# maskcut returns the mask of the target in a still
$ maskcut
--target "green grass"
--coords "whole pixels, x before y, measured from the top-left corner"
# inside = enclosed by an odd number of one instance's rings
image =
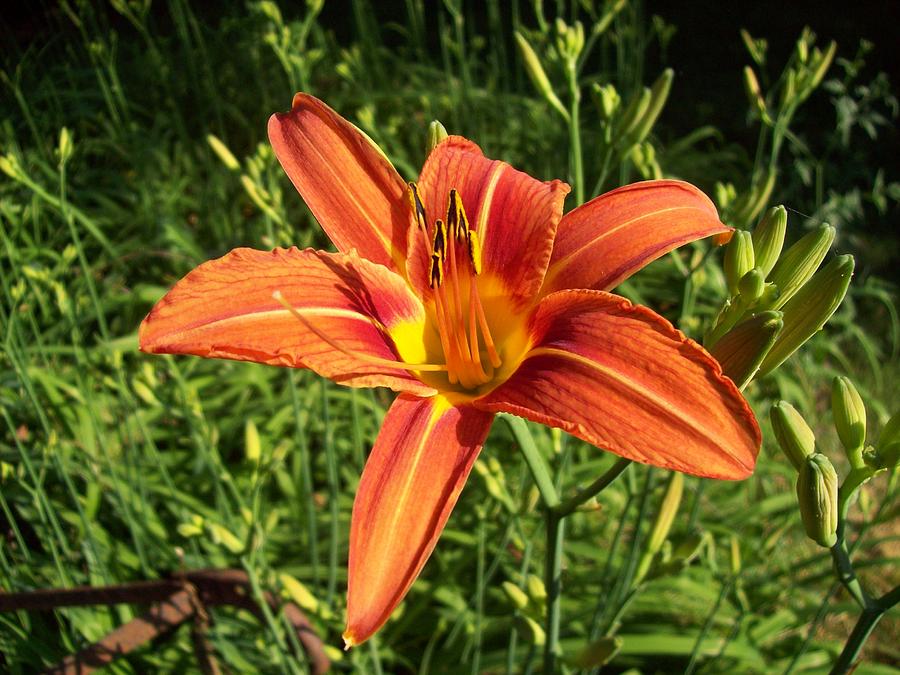
[[[3,64],[0,139],[5,168],[0,180],[0,523],[0,587],[11,591],[156,578],[178,568],[239,567],[263,589],[279,592],[285,572],[303,583],[319,601],[309,615],[340,670],[356,672],[528,672],[540,669],[542,605],[527,577],[544,573],[545,533],[536,489],[508,426],[499,421],[430,562],[395,616],[371,643],[340,655],[350,510],[362,467],[391,397],[386,392],[342,388],[308,373],[224,361],[146,356],[137,351],[136,327],[156,299],[189,269],[236,246],[329,245],[278,165],[265,139],[265,121],[301,88],[321,97],[378,141],[405,177],[414,178],[424,158],[428,124],[433,118],[536,177],[570,179],[570,127],[532,88],[512,33],[530,34],[561,99],[568,105],[564,64],[545,60],[555,40],[550,2],[544,27],[529,4],[492,2],[471,17],[453,1],[427,12],[418,0],[385,24],[366,0],[347,3],[353,38],[342,39],[305,6],[283,17],[268,2],[236,7],[221,16],[200,16],[183,0],[148,11],[143,3],[64,5],[43,17],[59,35],[45,48],[11,49]],[[900,369],[895,287],[863,274],[830,325],[773,375],[753,384],[747,393],[767,433],[757,473],[743,483],[719,483],[690,478],[670,538],[672,551],[701,541],[696,556],[632,591],[630,581],[667,479],[665,471],[634,465],[599,498],[599,509],[575,514],[567,523],[563,564],[562,647],[567,656],[614,628],[624,641],[612,667],[650,672],[784,672],[826,672],[859,612],[845,591],[834,591],[830,557],[803,536],[793,489],[794,474],[766,429],[769,403],[783,397],[801,409],[837,466],[843,467],[826,400],[831,376],[848,374],[862,390],[874,430],[900,407],[895,385]],[[591,83],[615,83],[624,101],[657,76],[644,70],[641,36],[654,36],[637,5],[628,4],[593,43],[595,58],[582,65],[581,136],[586,192],[638,179],[654,168],[614,148],[609,171],[599,150],[610,146],[588,90]],[[10,672],[34,672],[91,643],[141,611],[124,605],[0,614],[0,651]],[[620,291],[663,312],[690,335],[700,336],[726,294],[717,256],[700,243],[667,257],[628,282]],[[304,672],[281,617],[217,609],[209,638],[232,672]],[[898,583],[897,474],[875,478],[851,513],[860,574],[867,586],[883,592]],[[563,434],[537,427],[530,430],[566,495],[601,475],[617,459]],[[754,168],[726,145],[659,144],[660,133],[647,136],[665,176],[685,166],[708,167],[703,179],[710,189],[721,176],[750,175]],[[198,670],[187,629],[116,663],[111,673]],[[881,673],[899,658],[897,613],[883,620],[858,672]],[[222,140],[241,165],[230,170],[207,142],[208,133]],[[527,607],[517,608],[501,588],[505,580],[531,593]],[[74,152],[62,162],[58,140],[64,126],[72,135]],[[589,29],[600,16],[579,15]]]

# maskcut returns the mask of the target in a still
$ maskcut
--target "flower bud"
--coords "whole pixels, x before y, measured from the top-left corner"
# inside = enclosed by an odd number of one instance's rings
[[[649,104],[633,132],[632,143],[638,143],[644,140],[652,128],[662,111],[668,98],[675,72],[670,68],[666,68],[652,85]]]
[[[710,350],[711,355],[720,363],[723,373],[735,382],[739,388],[745,387],[752,378],[777,337],[783,325],[781,312],[767,311],[758,314],[740,323],[718,340]]]
[[[530,617],[526,616],[520,616],[519,619],[520,624],[526,633],[528,640],[536,647],[543,647],[546,641],[546,633],[539,623]]]
[[[807,94],[817,87],[821,83],[835,56],[837,47],[836,42],[832,41],[824,53],[821,53],[818,49],[814,50],[813,57],[810,64],[813,70],[810,80],[805,89]]]
[[[746,273],[739,281],[738,288],[739,298],[745,307],[749,307],[761,297],[765,288],[764,276],[759,268],[753,268]]]
[[[547,102],[559,112],[567,121],[570,115],[555,93],[537,55],[525,37],[517,31],[515,37],[521,53],[526,71],[534,86]]]
[[[796,486],[801,517],[808,537],[824,547],[829,548],[835,544],[838,518],[838,480],[833,466],[826,456],[819,452],[808,457],[801,467]]]
[[[750,105],[755,108],[763,120],[768,120],[768,114],[765,101],[758,80],[754,71],[749,65],[744,68],[744,80],[745,92],[748,98]]]
[[[784,401],[778,401],[770,408],[770,419],[776,439],[782,450],[795,468],[799,473],[807,459],[815,453],[815,438],[814,434],[798,411],[790,404]]]
[[[802,63],[806,63],[808,56],[808,43],[805,38],[805,36],[803,36],[797,40],[796,45],[796,53],[798,60]]]
[[[725,251],[723,265],[725,275],[729,291],[732,296],[737,295],[739,283],[743,276],[754,267],[754,252],[752,238],[749,232],[736,230],[733,235]]]
[[[617,126],[616,133],[619,137],[623,137],[629,134],[637,125],[648,108],[651,98],[651,90],[645,86],[640,93],[635,93],[622,113]]]
[[[595,84],[593,88],[594,94],[602,115],[605,120],[610,120],[620,104],[620,97],[614,85],[610,84],[603,86]]]
[[[58,151],[60,164],[65,164],[71,156],[74,148],[71,133],[67,127],[63,127],[60,132],[58,147]]]
[[[430,153],[437,145],[448,137],[448,132],[441,122],[437,120],[432,120],[429,125],[428,131],[427,152]]]
[[[545,585],[543,581],[539,576],[533,574],[529,574],[526,580],[526,583],[528,591],[528,595],[533,599],[541,603],[545,601],[547,597],[547,593]]]
[[[524,591],[510,581],[504,581],[501,585],[504,592],[511,603],[516,609],[524,609],[529,603],[529,598]]]
[[[824,224],[803,237],[787,250],[785,254],[777,261],[768,279],[778,288],[779,294],[773,305],[766,309],[780,309],[795,295],[813,275],[827,253],[834,239],[835,230],[831,225]]]
[[[254,464],[258,464],[261,454],[261,445],[259,433],[256,424],[249,418],[245,424],[245,456],[248,462]]]
[[[652,554],[658,553],[668,535],[680,505],[683,491],[684,474],[672,471],[655,520],[647,540],[646,549]]]
[[[819,271],[783,308],[785,326],[760,368],[761,374],[767,374],[776,368],[817,332],[821,329],[836,310],[847,293],[854,269],[854,260],[852,255],[843,255],[835,258]]]
[[[850,380],[843,376],[838,376],[833,379],[831,404],[835,427],[842,443],[848,452],[860,450],[865,442],[866,432],[866,410],[860,395]]]
[[[223,164],[231,171],[240,171],[240,164],[228,148],[219,138],[212,134],[207,134],[207,143]]]
[[[289,599],[302,609],[314,613],[318,612],[319,606],[319,601],[309,590],[305,585],[294,577],[286,573],[281,573],[278,577],[281,584],[283,596]]]
[[[782,205],[770,209],[752,233],[752,240],[755,257],[754,265],[762,270],[764,277],[768,277],[782,251],[786,231],[787,219],[787,211]]]

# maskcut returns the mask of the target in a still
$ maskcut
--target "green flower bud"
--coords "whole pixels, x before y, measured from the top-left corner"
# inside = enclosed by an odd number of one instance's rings
[[[524,609],[529,603],[529,598],[524,591],[510,581],[504,581],[501,585],[504,592],[512,604],[517,609]]]
[[[764,358],[775,341],[783,325],[781,312],[767,311],[756,315],[742,322],[717,341],[710,351],[711,355],[720,363],[723,373],[733,380],[740,388],[745,387],[752,378]]]
[[[674,76],[674,71],[669,67],[660,75],[651,87],[651,95],[649,103],[639,122],[635,128],[633,134],[632,142],[637,143],[644,140],[654,125],[666,103]]]
[[[258,464],[261,454],[261,444],[258,430],[253,420],[248,419],[245,424],[245,456],[248,462],[254,464]]]
[[[796,486],[801,517],[808,537],[824,547],[829,548],[835,544],[838,516],[838,479],[833,466],[826,456],[819,452],[810,456],[801,467]]]
[[[761,269],[766,278],[775,265],[782,250],[786,231],[787,219],[787,211],[782,205],[770,209],[762,220],[752,233],[752,240],[755,257],[755,265]]]
[[[546,634],[540,624],[529,616],[520,616],[519,621],[520,625],[526,633],[526,638],[536,647],[543,647],[546,641]]]
[[[808,56],[808,42],[802,37],[796,41],[796,52],[798,60],[802,63],[806,63]]]
[[[805,88],[805,92],[807,95],[821,83],[835,56],[837,47],[836,42],[832,41],[824,53],[821,53],[817,48],[813,53],[813,58],[810,64],[812,68],[812,74],[810,79]]]
[[[737,295],[739,283],[743,276],[754,267],[754,251],[751,233],[744,231],[736,230],[726,248],[724,256],[723,266],[729,292],[733,296]]]
[[[768,116],[765,100],[762,94],[758,80],[754,71],[749,65],[744,68],[744,82],[745,92],[748,98],[750,105],[756,109],[762,119],[767,120]]]
[[[71,156],[74,148],[73,146],[72,135],[68,128],[64,127],[60,130],[58,149],[60,164],[65,164]]]
[[[815,435],[798,411],[790,404],[784,401],[777,401],[770,410],[770,419],[776,439],[782,450],[795,468],[799,472],[809,457],[815,453]]]
[[[575,655],[570,661],[570,665],[576,668],[585,669],[597,668],[602,666],[612,660],[622,647],[623,640],[620,636],[611,637],[605,636],[588,644]]]
[[[795,295],[813,275],[819,266],[830,248],[835,236],[835,230],[831,225],[824,224],[803,237],[787,250],[785,254],[777,261],[768,279],[778,288],[779,294],[773,305],[766,309],[780,309]]]
[[[649,106],[651,98],[651,90],[645,86],[640,93],[634,94],[627,106],[623,111],[617,125],[616,133],[619,137],[623,137],[629,134],[638,124]]]
[[[432,120],[429,125],[428,131],[427,152],[430,153],[437,145],[448,137],[448,132],[441,122],[437,120]]]
[[[848,452],[860,450],[865,442],[866,432],[866,410],[860,395],[850,380],[843,376],[838,376],[833,379],[831,404],[835,427],[842,443]]]
[[[739,298],[745,307],[749,307],[761,297],[765,287],[764,276],[759,268],[755,267],[747,272],[739,281],[738,288]]]
[[[684,475],[679,472],[672,472],[670,477],[657,514],[646,544],[647,551],[654,554],[658,552],[668,535],[680,505],[683,493]]]
[[[638,585],[646,576],[655,555],[659,552],[669,533],[682,500],[684,477],[682,473],[672,472],[657,513],[646,542],[644,551],[638,564],[633,581],[633,585]]]
[[[618,108],[620,104],[620,97],[614,85],[610,84],[603,86],[595,84],[592,90],[599,108],[604,119],[610,119]]]
[[[537,55],[525,37],[517,31],[515,37],[521,53],[526,71],[534,86],[550,105],[556,109],[568,122],[569,114],[565,107],[556,95],[544,70]]]
[[[286,573],[281,573],[278,577],[281,584],[281,589],[283,597],[289,599],[301,608],[310,612],[316,613],[319,608],[319,601],[310,591],[305,585],[294,577]]]
[[[533,599],[543,604],[547,597],[546,588],[543,581],[539,576],[533,574],[529,574],[526,580],[526,583],[528,591],[528,595]]]
[[[835,258],[819,271],[783,308],[785,326],[760,368],[761,375],[769,373],[782,363],[811,337],[820,330],[836,310],[845,296],[851,280],[854,268],[854,260],[852,255],[843,255]]]
[[[212,134],[207,134],[207,142],[213,151],[227,168],[232,171],[236,171],[240,170],[240,164],[235,157],[227,147],[219,138]]]

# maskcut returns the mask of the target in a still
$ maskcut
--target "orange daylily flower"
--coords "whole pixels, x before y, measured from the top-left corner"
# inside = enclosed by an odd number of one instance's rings
[[[271,116],[268,136],[286,172],[339,252],[289,249],[266,252],[243,248],[203,264],[183,278],[152,310],[140,327],[140,346],[144,352],[200,355],[310,369],[345,386],[386,386],[398,392],[365,466],[353,508],[350,541],[346,644],[359,644],[380,628],[403,598],[432,551],[487,436],[494,414],[503,410],[563,430],[591,444],[633,460],[701,476],[738,480],[752,473],[761,441],[758,425],[746,401],[709,354],[655,313],[607,291],[677,245],[728,231],[710,200],[694,186],[674,180],[642,182],[614,190],[562,215],[567,184],[539,181],[503,162],[486,158],[474,142],[452,135],[432,150],[416,183],[406,183],[373,142],[319,99],[298,93],[290,112]]]

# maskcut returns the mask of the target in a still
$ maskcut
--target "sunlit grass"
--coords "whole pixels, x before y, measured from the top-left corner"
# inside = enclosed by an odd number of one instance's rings
[[[301,87],[323,97],[384,147],[403,176],[414,178],[425,154],[428,123],[435,118],[536,177],[570,179],[570,128],[530,84],[512,34],[531,34],[538,51],[551,45],[555,28],[541,25],[531,9],[494,2],[471,18],[453,2],[427,15],[415,0],[387,27],[368,1],[349,2],[353,39],[343,42],[305,6],[283,17],[265,2],[219,17],[199,17],[184,0],[173,0],[164,11],[135,5],[88,6],[47,19],[64,32],[45,49],[10,54],[4,64],[0,147],[6,162],[0,185],[0,523],[0,586],[8,591],[150,579],[181,568],[240,567],[263,589],[281,592],[280,573],[302,581],[319,602],[307,612],[328,646],[341,644],[350,509],[363,464],[390,399],[387,392],[343,389],[304,372],[187,358],[147,358],[137,352],[136,325],[167,287],[197,264],[237,246],[322,245],[327,243],[266,145],[265,121]],[[695,544],[697,557],[631,593],[629,584],[666,482],[666,472],[634,465],[602,495],[596,508],[571,517],[565,550],[562,646],[568,656],[614,627],[624,640],[614,667],[679,672],[783,672],[797,654],[796,671],[827,669],[845,640],[835,623],[852,624],[857,610],[843,590],[834,595],[830,556],[804,538],[797,513],[793,469],[767,439],[755,477],[739,484],[690,479],[670,538],[673,551]],[[345,654],[332,650],[338,670],[374,672],[521,672],[540,667],[541,598],[529,576],[543,573],[545,537],[535,489],[508,426],[498,423],[435,553],[399,611],[374,641]],[[897,410],[898,330],[895,287],[872,277],[860,279],[830,325],[777,373],[754,384],[747,393],[765,429],[769,403],[783,397],[801,409],[837,464],[841,455],[827,406],[829,379],[843,373],[858,383],[875,429]],[[140,608],[123,605],[0,615],[0,651],[12,672],[29,672],[54,663],[137,615]],[[700,246],[683,248],[632,279],[619,291],[658,309],[693,337],[701,336],[725,294],[718,258]],[[304,672],[281,617],[218,610],[209,635],[218,654],[233,672]],[[896,472],[868,485],[853,519],[859,523],[861,576],[882,590],[897,583]],[[658,74],[640,74],[639,13],[629,4],[597,38],[598,64],[585,71],[586,82],[615,83],[626,102]],[[648,165],[617,152],[604,163],[600,114],[586,92],[581,130],[586,191],[639,179]],[[616,459],[557,432],[534,427],[533,437],[569,492],[601,475]],[[661,172],[684,165],[710,167],[706,185],[753,168],[725,146],[661,146],[650,134]],[[185,631],[122,660],[115,672],[196,670],[190,635]],[[862,672],[887,672],[897,657],[897,619],[889,615],[876,633]],[[221,140],[240,162],[230,169],[207,142],[208,133]],[[519,608],[501,588],[505,580],[524,590],[530,603]],[[60,156],[61,128],[71,131],[73,154]],[[562,65],[549,64],[549,74],[566,95]]]

